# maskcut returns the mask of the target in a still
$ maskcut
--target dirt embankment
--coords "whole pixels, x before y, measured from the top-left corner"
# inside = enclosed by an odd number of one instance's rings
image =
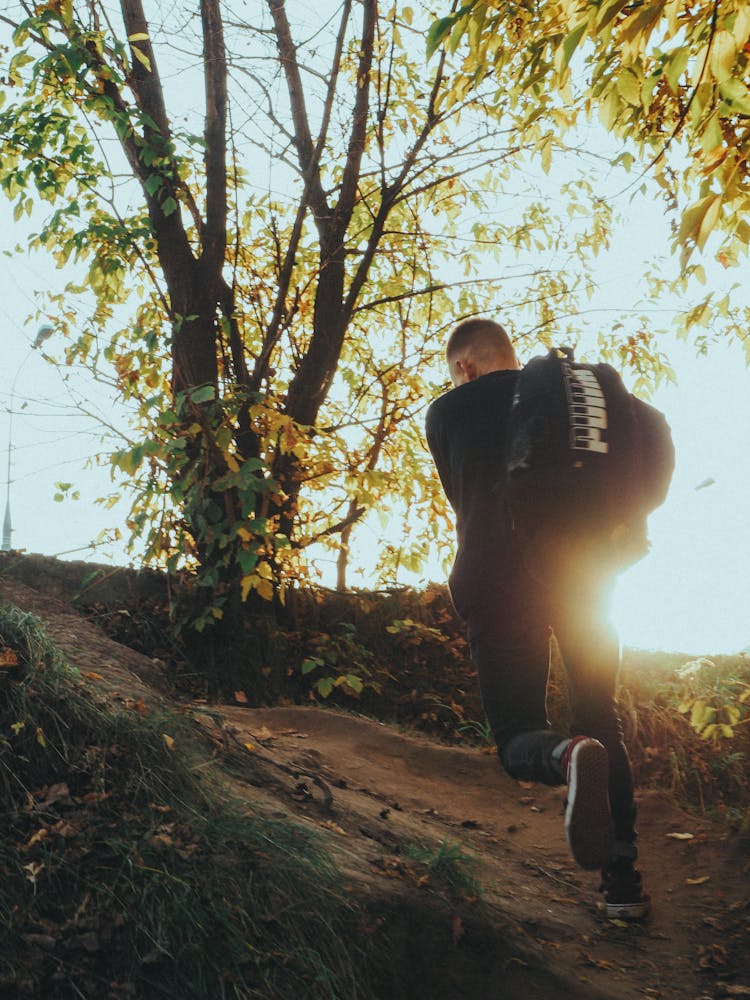
[[[217,754],[232,746],[235,766],[226,781],[258,811],[293,818],[321,830],[352,889],[366,902],[387,963],[396,951],[409,954],[424,986],[418,996],[433,1000],[469,998],[680,998],[750,997],[750,857],[722,827],[678,810],[665,795],[649,791],[639,796],[640,851],[645,879],[655,902],[650,920],[632,926],[606,920],[599,905],[596,876],[577,869],[567,851],[562,830],[563,791],[513,781],[501,771],[494,755],[474,749],[450,747],[358,716],[310,706],[260,709],[180,702],[164,688],[159,663],[113,642],[72,608],[70,601],[81,582],[70,569],[62,577],[38,564],[33,572],[14,573],[7,557],[0,569],[0,600],[36,614],[72,663],[116,704],[130,701],[159,702],[191,715],[216,741]],[[417,843],[437,852],[441,844],[473,854],[482,891],[478,900],[452,899],[427,881],[415,880],[407,849]]]

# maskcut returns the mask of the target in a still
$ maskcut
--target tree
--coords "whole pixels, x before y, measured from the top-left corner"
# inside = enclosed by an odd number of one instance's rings
[[[440,46],[466,51],[463,79],[475,83],[489,75],[513,79],[532,104],[534,114],[548,113],[562,99],[567,113],[557,115],[560,129],[573,127],[595,107],[605,128],[630,142],[665,193],[665,204],[673,216],[673,239],[685,278],[703,271],[695,252],[705,250],[710,239],[717,261],[728,268],[747,255],[750,240],[750,90],[746,84],[750,59],[750,10],[744,0],[649,0],[637,3],[623,0],[543,0],[535,4],[470,0],[453,13],[433,23],[427,45],[433,54]],[[728,314],[725,300],[709,311],[710,296],[689,314],[687,322]],[[634,163],[631,152],[617,155],[628,168]]]
[[[427,66],[411,49],[425,34],[429,13],[405,7],[382,13],[375,0],[346,0],[302,17],[297,41],[284,0],[271,0],[251,24],[218,0],[200,0],[199,11],[164,15],[136,0],[112,4],[56,2],[20,5],[1,19],[14,29],[6,106],[0,114],[3,153],[0,183],[20,216],[41,200],[51,211],[30,245],[53,254],[58,266],[85,265],[85,275],[46,310],[71,337],[66,359],[112,380],[113,388],[132,405],[135,431],[128,444],[113,455],[114,468],[137,490],[130,527],[147,541],[147,555],[171,569],[191,565],[202,601],[197,626],[222,620],[230,632],[242,601],[254,594],[267,599],[301,574],[305,550],[318,541],[337,549],[339,584],[345,586],[350,534],[369,510],[397,503],[411,541],[383,551],[383,573],[406,559],[415,565],[428,541],[445,534],[435,519],[444,504],[425,462],[416,419],[443,381],[429,370],[451,322],[485,308],[505,287],[523,288],[529,338],[557,316],[575,313],[577,293],[589,285],[587,262],[606,238],[607,205],[572,206],[578,222],[554,214],[527,191],[520,209],[497,216],[496,203],[512,172],[544,136],[511,101],[502,115],[486,113],[498,100],[492,80],[448,101],[452,70],[447,52]],[[70,310],[70,294],[84,290],[95,299],[85,323]],[[192,85],[202,80],[202,135],[193,127]],[[564,275],[540,262],[548,248],[569,266]]]

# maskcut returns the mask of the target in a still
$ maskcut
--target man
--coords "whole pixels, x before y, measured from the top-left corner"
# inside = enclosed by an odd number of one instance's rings
[[[608,916],[639,920],[649,911],[649,901],[634,863],[637,856],[632,772],[617,711],[615,690],[620,658],[619,641],[608,619],[608,602],[614,581],[613,572],[592,562],[573,561],[541,584],[526,571],[503,499],[507,421],[520,368],[512,343],[501,325],[486,319],[471,319],[458,324],[449,337],[445,354],[454,388],[435,400],[427,410],[426,435],[444,490],[456,516],[457,552],[448,583],[454,606],[466,624],[471,655],[478,674],[483,703],[504,769],[515,779],[569,786],[564,827],[573,856],[584,869],[602,869],[602,888]],[[572,719],[572,738],[551,729],[546,713],[550,626],[554,631],[565,665]]]

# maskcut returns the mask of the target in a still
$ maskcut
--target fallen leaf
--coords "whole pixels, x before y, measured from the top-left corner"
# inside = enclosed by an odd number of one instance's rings
[[[72,824],[64,820],[60,820],[51,827],[51,832],[60,837],[65,839],[75,835],[77,832],[77,828]]]
[[[344,836],[348,836],[347,832],[340,826],[331,820],[326,820],[321,825],[339,834]]]
[[[21,867],[28,872],[26,878],[36,887],[37,877],[44,869],[44,864],[33,861]]]
[[[260,741],[274,739],[274,734],[266,726],[262,726],[258,731],[253,733],[256,739]]]
[[[162,733],[162,738],[166,746],[170,751],[174,749],[175,742],[174,738],[165,733]]]
[[[694,839],[694,834],[687,832],[671,832],[666,834],[667,837],[673,839],[681,841],[686,841]]]
[[[91,671],[84,673],[84,677],[94,680],[102,680],[104,679],[102,675],[94,671]]]
[[[23,847],[28,848],[47,838],[49,832],[46,827],[40,827],[31,837]]]
[[[8,668],[18,666],[18,655],[11,649],[5,646],[0,652],[0,668]]]
[[[584,963],[603,970],[610,970],[615,967],[612,962],[604,959],[598,959],[589,953],[582,953],[581,958],[583,959]]]
[[[705,875],[700,877],[692,878],[686,878],[685,883],[688,885],[700,885],[705,883],[710,880],[710,875]]]
[[[243,745],[248,751],[255,752],[258,748],[253,744],[249,742],[244,742]]]
[[[243,704],[248,704],[248,698],[245,692],[241,690],[234,691],[234,698],[236,702]]]
[[[46,790],[44,797],[38,804],[38,808],[47,808],[58,803],[67,804],[72,804],[69,787],[66,782],[60,782],[49,786]]]

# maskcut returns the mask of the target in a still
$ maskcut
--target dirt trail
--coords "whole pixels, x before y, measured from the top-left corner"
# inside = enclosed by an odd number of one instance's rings
[[[221,713],[239,739],[260,747],[259,754],[291,768],[285,796],[295,814],[306,816],[333,830],[333,837],[350,844],[354,837],[371,841],[362,852],[370,869],[376,871],[380,859],[416,840],[461,843],[477,858],[479,878],[494,908],[522,928],[566,981],[579,984],[580,996],[684,998],[750,996],[750,916],[747,863],[727,835],[709,821],[684,814],[660,795],[649,792],[639,795],[642,868],[655,905],[649,921],[630,926],[606,920],[600,909],[596,874],[580,871],[569,856],[562,832],[563,790],[512,781],[501,769],[495,756],[475,750],[449,747],[361,718],[317,708],[242,709],[224,706]]]
[[[227,779],[259,810],[316,826],[329,838],[331,850],[350,881],[382,898],[404,891],[420,896],[425,913],[434,905],[442,916],[444,998],[498,1000],[509,998],[657,998],[675,1000],[750,996],[750,857],[722,827],[678,810],[663,795],[645,791],[638,795],[641,865],[654,905],[650,920],[630,926],[606,920],[598,904],[597,876],[578,869],[568,854],[562,830],[563,790],[515,782],[503,773],[494,754],[449,746],[350,714],[314,707],[250,708],[174,703],[175,709],[189,713],[221,742],[240,750],[241,772]],[[152,661],[111,641],[63,603],[17,583],[0,579],[0,598],[38,615],[66,654],[112,700],[166,701],[151,685],[158,671]],[[476,858],[481,901],[439,907],[431,885],[416,886],[403,859],[409,844],[437,845],[445,841],[461,845]],[[491,955],[493,937],[512,939],[513,960]]]

